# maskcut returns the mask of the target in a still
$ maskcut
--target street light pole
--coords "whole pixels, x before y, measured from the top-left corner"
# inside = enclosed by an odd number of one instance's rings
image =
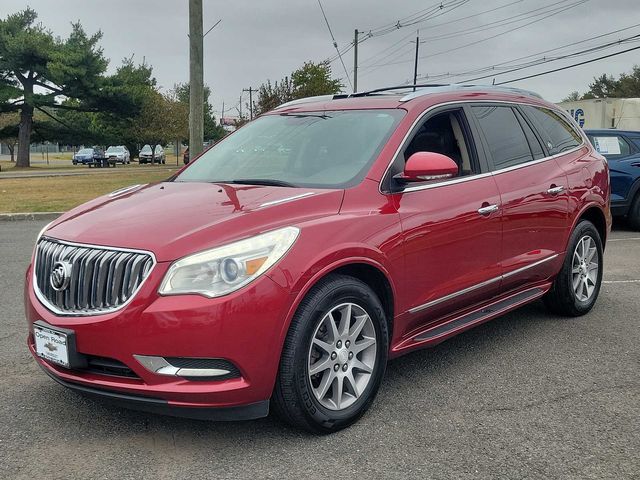
[[[416,39],[415,60],[414,64],[413,91],[417,90],[416,89],[417,78],[418,64],[419,44],[420,44],[419,37],[419,30],[417,33]]]
[[[189,32],[190,54],[190,97],[189,102],[190,106],[189,123],[189,141],[190,157],[193,158],[199,154],[203,149],[204,131],[204,89],[203,66],[203,0],[189,0]]]
[[[354,36],[354,68],[353,73],[354,77],[353,86],[353,92],[356,93],[357,91],[357,86],[358,64],[358,35],[359,33],[358,29],[355,29]]]

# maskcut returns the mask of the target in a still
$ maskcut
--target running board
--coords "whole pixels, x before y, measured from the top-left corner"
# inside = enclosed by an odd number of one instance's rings
[[[519,293],[475,311],[466,314],[458,318],[443,324],[438,325],[412,338],[413,342],[428,343],[436,340],[440,340],[451,336],[454,332],[469,328],[474,325],[482,323],[543,295],[547,291],[543,288],[536,287]]]

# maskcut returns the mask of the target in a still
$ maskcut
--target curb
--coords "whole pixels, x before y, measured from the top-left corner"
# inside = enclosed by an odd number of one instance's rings
[[[30,213],[0,213],[0,222],[5,221],[14,221],[37,220],[53,220],[57,218],[65,212],[32,212]]]

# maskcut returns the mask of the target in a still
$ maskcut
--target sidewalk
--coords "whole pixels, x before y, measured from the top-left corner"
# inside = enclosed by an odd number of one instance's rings
[[[8,179],[46,177],[73,176],[110,174],[127,173],[131,173],[132,169],[137,172],[144,168],[145,172],[163,171],[168,170],[172,171],[178,168],[174,165],[164,165],[160,166],[120,166],[113,168],[102,168],[78,167],[78,170],[72,169],[68,167],[60,170],[40,170],[36,169],[27,171],[0,171],[0,179]]]

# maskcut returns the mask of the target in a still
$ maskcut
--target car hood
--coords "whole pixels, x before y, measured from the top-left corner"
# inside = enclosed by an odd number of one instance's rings
[[[158,261],[171,261],[189,254],[280,227],[334,214],[339,211],[344,191],[247,185],[175,182],[164,182],[150,185],[130,187],[96,199],[67,212],[51,224],[44,235],[62,240],[79,243],[147,250],[155,254]]]

